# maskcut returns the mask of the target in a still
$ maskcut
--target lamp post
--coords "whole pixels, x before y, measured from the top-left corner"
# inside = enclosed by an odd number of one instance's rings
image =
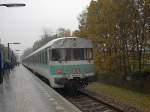
[[[26,4],[20,3],[7,3],[3,4],[0,4],[0,6],[9,7],[7,8],[12,7],[22,7],[26,6]],[[8,43],[8,61],[10,59],[9,56],[9,44],[21,44],[19,43]]]
[[[0,4],[0,6],[9,7],[23,7],[27,5],[23,3],[6,3],[4,4]],[[10,59],[9,56],[9,49],[10,51],[9,46],[11,44],[21,44],[19,43],[8,43],[8,61]]]
[[[10,53],[9,55],[10,48],[10,44],[20,44],[22,43],[15,42],[13,43],[8,43],[8,60],[10,60]]]

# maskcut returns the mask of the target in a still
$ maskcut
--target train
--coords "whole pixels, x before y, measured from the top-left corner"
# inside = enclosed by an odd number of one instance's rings
[[[94,71],[93,50],[93,46],[91,41],[87,39],[83,38],[75,37],[63,37],[61,38],[53,39],[46,44],[40,48],[36,50],[22,59],[22,61],[23,65],[36,73],[40,74],[41,76],[46,78],[49,82],[50,86],[53,88],[62,88],[69,87],[78,89],[83,88],[89,84],[90,83],[94,81]]]

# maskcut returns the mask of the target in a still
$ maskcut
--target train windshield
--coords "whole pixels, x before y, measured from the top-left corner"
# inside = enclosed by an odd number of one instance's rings
[[[55,61],[65,60],[66,61],[70,61],[85,60],[89,60],[93,59],[93,53],[92,48],[67,48],[65,49],[53,49],[52,52],[52,60]]]

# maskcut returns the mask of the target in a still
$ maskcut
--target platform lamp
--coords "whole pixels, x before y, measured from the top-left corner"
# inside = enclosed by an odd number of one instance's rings
[[[8,3],[4,4],[0,4],[0,6],[9,7],[22,7],[26,6],[26,4],[20,3]]]
[[[23,3],[3,3],[5,4],[0,4],[0,6],[9,7],[7,8],[14,7],[23,7],[27,5]],[[13,43],[8,43],[8,61],[10,59],[9,52],[10,48],[9,47],[10,44],[21,44],[19,43],[15,43],[17,42]]]

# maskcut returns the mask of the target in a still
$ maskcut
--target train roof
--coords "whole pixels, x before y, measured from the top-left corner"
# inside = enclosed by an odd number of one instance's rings
[[[64,37],[60,38],[54,39],[50,41],[43,46],[33,52],[24,58],[25,59],[43,50],[47,48],[64,48],[62,47],[58,47],[61,46],[63,42],[63,45],[65,43],[64,40],[68,39],[66,40],[71,39],[69,40],[74,39],[78,39],[83,40],[81,42],[83,43],[78,43],[81,45],[85,47],[86,48],[92,48],[92,44],[88,39],[76,37]],[[67,45],[72,44],[70,42],[68,43],[65,44]],[[60,42],[61,40],[62,42]],[[61,45],[59,44],[61,43]]]

